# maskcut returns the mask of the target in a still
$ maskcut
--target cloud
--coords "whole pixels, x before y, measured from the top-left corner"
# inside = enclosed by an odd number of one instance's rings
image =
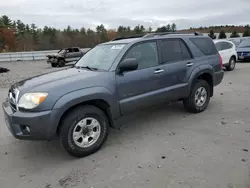
[[[30,0],[12,0],[1,2],[0,10],[1,14],[5,14],[14,20],[19,19],[28,24],[34,23],[42,28],[46,25],[58,28],[64,28],[69,25],[75,28],[87,27],[94,28],[101,23],[110,28],[116,28],[120,25],[128,26],[128,25],[133,27],[139,24],[143,24],[146,28],[150,26],[154,28],[169,23],[177,23],[178,29],[211,25],[232,24],[238,25],[241,24],[249,24],[250,10],[250,0],[209,0],[205,1],[195,0],[190,0],[186,1],[182,0],[156,0],[152,1],[146,0],[126,0],[126,4],[124,1],[112,0]]]

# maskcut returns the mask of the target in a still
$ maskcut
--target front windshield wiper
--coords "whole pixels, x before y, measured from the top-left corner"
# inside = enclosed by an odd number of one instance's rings
[[[97,70],[99,69],[87,66],[74,66],[78,69],[81,68],[91,70]]]

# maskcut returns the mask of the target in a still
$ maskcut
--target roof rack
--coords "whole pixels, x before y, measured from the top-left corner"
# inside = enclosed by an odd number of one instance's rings
[[[113,39],[111,41],[121,40],[123,39],[138,38],[149,38],[157,36],[169,35],[173,34],[173,35],[177,34],[176,35],[180,34],[178,35],[188,35],[203,36],[203,34],[199,32],[190,33],[176,32],[158,32],[154,33],[150,33],[142,35],[138,35],[126,36],[120,36]]]
[[[171,34],[188,35],[203,36],[203,34],[199,32],[190,33],[176,32],[160,32],[156,33],[151,33],[147,34],[144,36],[142,37],[145,38],[150,38],[156,36],[171,35]]]
[[[120,36],[113,39],[111,41],[121,40],[124,39],[136,38],[140,38],[146,35],[133,35],[131,36]]]

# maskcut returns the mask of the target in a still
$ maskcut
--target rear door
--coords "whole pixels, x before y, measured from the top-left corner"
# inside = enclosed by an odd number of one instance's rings
[[[82,55],[82,53],[79,48],[73,48],[73,53],[72,57],[73,57],[75,61],[79,59]]]
[[[72,48],[68,48],[66,51],[65,57],[65,61],[68,62],[72,61],[73,58],[74,60],[74,53]]]
[[[216,42],[215,45],[222,59],[222,63],[225,64],[227,63],[227,59],[225,51],[224,52],[222,42]]]
[[[158,40],[159,47],[161,56],[161,62],[160,62],[163,66],[164,72],[162,78],[161,76],[161,81],[162,87],[166,88],[165,89],[166,95],[166,100],[175,100],[186,96],[188,91],[186,88],[188,84],[188,79],[192,72],[194,68],[195,62],[189,49],[185,42],[181,39],[176,38],[178,39],[164,39]]]
[[[232,54],[234,54],[233,49],[234,51],[233,46],[231,43],[225,41],[223,42],[222,43],[222,48],[224,53],[225,59],[226,62],[224,63],[229,63],[230,57],[231,59]]]

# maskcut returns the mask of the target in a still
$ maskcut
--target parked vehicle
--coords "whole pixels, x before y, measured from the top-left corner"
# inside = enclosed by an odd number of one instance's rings
[[[235,44],[232,42],[225,39],[217,39],[219,40],[214,40],[215,45],[222,59],[223,65],[226,69],[227,71],[231,71],[235,69],[237,59],[238,59],[236,48]]]
[[[236,37],[238,38],[233,38],[227,39],[230,41],[234,43],[236,47],[237,48],[241,42],[242,42],[247,39],[250,39],[250,37]]]
[[[59,50],[57,54],[48,55],[47,57],[48,57],[47,63],[50,63],[52,67],[58,67],[56,66],[62,67],[67,63],[79,60],[86,52],[80,51],[82,50],[78,47],[70,47],[72,48],[67,48]]]
[[[242,41],[239,45],[237,49],[238,57],[239,60],[244,60],[242,61],[249,60],[250,60],[250,39],[245,39],[247,40]]]
[[[18,139],[35,140],[50,140],[59,137],[63,146],[70,155],[77,157],[82,157],[92,154],[101,148],[107,137],[109,127],[115,128],[119,127],[118,119],[123,116],[162,102],[175,101],[182,101],[186,110],[192,113],[199,113],[205,110],[214,94],[214,87],[221,83],[224,75],[221,58],[212,40],[208,37],[197,33],[193,34],[151,33],[140,37],[121,37],[95,47],[85,54],[73,67],[23,80],[11,86],[8,97],[3,104],[4,115],[10,132]]]

